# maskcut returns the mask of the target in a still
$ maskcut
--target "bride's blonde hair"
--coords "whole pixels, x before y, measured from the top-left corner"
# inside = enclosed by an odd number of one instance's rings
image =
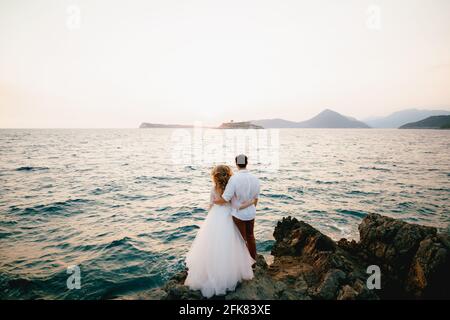
[[[224,194],[223,193],[228,182],[233,173],[230,167],[226,165],[216,165],[212,170],[211,174],[213,182],[214,182],[216,191],[220,194]]]

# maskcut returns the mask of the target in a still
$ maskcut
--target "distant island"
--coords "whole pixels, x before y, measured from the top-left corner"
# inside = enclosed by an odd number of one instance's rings
[[[217,128],[220,129],[264,129],[264,127],[259,125],[256,125],[248,121],[246,122],[236,122],[232,121],[227,123],[223,123]]]
[[[236,122],[230,121],[232,122],[223,123],[218,127],[209,127],[207,128],[222,129],[265,129],[261,126],[260,126],[253,124],[249,122]],[[162,124],[148,123],[144,122],[138,127],[141,128],[145,128],[143,129],[150,128],[194,128],[194,126],[193,125],[189,125],[167,124]]]
[[[262,126],[266,128],[370,128],[367,124],[358,120],[354,118],[345,116],[334,111],[329,109],[326,109],[314,117],[308,120],[299,122],[295,122],[282,119],[272,119],[256,120],[252,120],[251,123]]]
[[[309,120],[298,122],[290,121],[282,119],[272,119],[256,120],[236,122],[232,121],[223,123],[216,129],[258,129],[281,128],[370,128],[368,125],[354,118],[345,116],[329,109],[326,109]],[[138,128],[192,128],[195,126],[189,125],[165,124],[157,124],[144,122]]]
[[[425,119],[415,122],[408,123],[399,127],[401,129],[450,129],[450,115],[441,115],[439,116],[431,116]]]
[[[428,117],[434,116],[445,115],[450,115],[450,110],[437,110],[415,109],[406,109],[399,111],[395,112],[387,116],[381,117],[374,117],[366,119],[363,121],[372,127],[377,128],[398,128],[403,125],[422,120]]]
[[[442,110],[427,110],[409,109],[396,112],[386,117],[372,118],[367,123],[348,116],[343,115],[335,111],[329,109],[325,109],[314,117],[305,121],[292,121],[278,118],[244,121],[236,122],[232,121],[223,123],[215,129],[260,129],[283,128],[384,128],[437,128],[448,129],[449,125],[448,121],[441,117],[450,116],[450,111]],[[193,128],[193,125],[165,124],[157,124],[144,122],[138,128]]]

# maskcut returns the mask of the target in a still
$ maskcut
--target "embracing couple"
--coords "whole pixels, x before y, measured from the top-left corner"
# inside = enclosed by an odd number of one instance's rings
[[[209,212],[200,229],[186,257],[186,265],[188,269],[188,275],[184,284],[193,290],[200,290],[203,296],[209,298],[215,295],[223,295],[228,291],[234,290],[238,282],[242,280],[249,280],[253,278],[253,271],[252,267],[255,263],[256,257],[256,247],[253,229],[260,187],[258,179],[246,170],[248,159],[246,155],[238,155],[235,160],[238,171],[234,176],[230,167],[225,165],[217,165],[212,171],[213,188],[211,192]]]

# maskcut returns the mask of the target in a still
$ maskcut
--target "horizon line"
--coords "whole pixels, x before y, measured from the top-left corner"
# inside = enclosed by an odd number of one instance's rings
[[[201,123],[200,127],[204,128],[208,128],[215,129],[218,125],[205,124],[201,121],[196,120],[191,123],[179,123],[157,122],[153,122],[141,121],[137,126],[112,127],[43,127],[0,127],[0,130],[4,130],[8,129],[12,130],[17,129],[40,130],[47,129],[51,129],[55,130],[60,129],[131,129],[140,129],[139,126],[144,123],[148,123],[158,125],[174,125],[181,126],[185,129],[189,127],[196,128],[195,123],[197,122]],[[361,119],[354,117],[357,121],[363,122],[368,120],[386,117],[398,112],[411,110],[426,111],[445,111],[450,112],[450,106],[448,107],[432,107],[429,109],[423,109],[415,107],[407,108],[398,110],[390,113],[384,116],[374,116],[368,117]],[[282,120],[292,122],[299,122],[306,121],[314,117],[311,117],[300,121],[296,120],[289,120],[279,117],[268,117],[259,119],[245,120],[234,121],[232,118],[228,121],[221,122],[221,123],[238,122],[246,122],[266,120]],[[343,116],[351,117],[353,116],[345,115],[337,111],[333,110],[329,108],[324,108],[315,115],[317,115],[327,110],[335,112]],[[314,129],[312,128],[277,128],[280,129]],[[397,129],[395,128],[378,128],[370,127],[370,129]],[[157,129],[177,129],[175,128],[154,128]],[[147,129],[153,129],[151,128],[144,128]],[[352,129],[358,129],[356,128],[349,128]],[[327,129],[333,129],[332,127]]]

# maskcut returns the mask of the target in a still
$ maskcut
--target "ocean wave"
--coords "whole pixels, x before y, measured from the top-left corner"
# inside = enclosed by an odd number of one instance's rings
[[[186,225],[177,228],[173,230],[169,233],[164,233],[164,240],[163,238],[164,243],[170,243],[177,239],[186,237],[190,239],[191,240],[193,236],[192,233],[196,230],[200,228],[198,225]]]
[[[354,210],[342,209],[337,209],[336,212],[346,215],[354,216],[355,217],[362,218],[366,217],[368,213],[361,211]]]
[[[16,213],[25,215],[46,214],[63,213],[68,214],[72,214],[76,213],[73,210],[69,212],[65,212],[68,208],[72,209],[84,204],[91,202],[91,200],[76,198],[78,199],[69,199],[65,201],[54,202],[49,204],[39,204],[31,207],[27,207],[23,209],[15,206],[9,206],[9,213]]]
[[[288,187],[288,191],[290,192],[294,192],[300,194],[304,194],[304,192],[305,188],[301,187]]]
[[[316,215],[327,215],[327,212],[322,210],[309,210],[308,213]]]
[[[194,230],[199,229],[199,226],[194,224],[192,225],[187,225],[179,227],[174,231],[180,233],[185,233],[186,231],[186,233]]]
[[[122,187],[117,185],[112,184],[108,184],[102,187],[97,187],[90,192],[91,194],[95,195],[99,195],[106,194],[112,192],[117,192],[122,190]]]
[[[259,180],[264,182],[268,182],[275,181],[275,180],[276,179],[265,176],[261,176],[263,177],[259,177]]]
[[[0,226],[12,226],[17,224],[19,222],[12,220],[0,220]]]
[[[107,286],[102,294],[101,293],[100,299],[104,300],[109,299],[114,299],[125,295],[130,292],[142,291],[150,289],[156,287],[157,285],[161,285],[162,281],[159,280],[161,277],[157,275],[146,275],[148,276],[128,277],[124,278],[124,280],[119,282],[114,282]],[[120,270],[128,275],[138,273],[139,269],[137,270]]]
[[[190,217],[194,214],[200,213],[204,213],[207,211],[205,208],[199,207],[186,207],[188,206],[179,207],[165,206],[158,208],[154,209],[155,212],[164,212],[169,214],[170,219],[179,217],[180,218],[186,217]]]
[[[370,195],[378,195],[381,193],[377,192],[373,192],[358,190],[353,190],[351,191],[346,193],[346,194],[351,195],[367,196]]]
[[[179,177],[165,176],[139,176],[135,178],[135,182],[138,183],[156,181],[179,181],[180,179]]]
[[[327,184],[325,185],[334,184],[339,184],[339,182],[337,181],[329,181],[319,180],[314,181],[318,184]]]
[[[432,209],[423,207],[418,209],[418,212],[425,215],[434,215],[436,211]]]
[[[284,200],[293,200],[295,199],[291,196],[286,194],[270,193],[261,193],[260,196],[263,197],[275,199]]]
[[[74,252],[94,252],[102,249],[108,246],[108,243],[107,245],[95,244],[81,244],[83,245],[72,246],[71,250]]]
[[[168,211],[174,209],[174,208],[170,206],[166,206],[164,207],[163,207],[155,209],[156,212],[163,212]]]
[[[61,279],[60,275],[56,274],[52,276],[40,277],[31,277],[7,273],[0,273],[0,300],[5,299],[53,299],[58,296],[53,291],[66,292],[65,284],[66,274],[63,275],[64,279]]]
[[[442,187],[444,188],[428,188],[428,190],[432,191],[436,191],[440,192],[441,191],[450,192],[450,188],[446,188]]]
[[[259,252],[270,252],[275,242],[275,240],[271,239],[270,240],[258,241],[256,241],[256,245],[258,253]]]
[[[0,239],[3,239],[16,234],[18,233],[10,232],[4,232],[0,231]]]
[[[104,261],[102,255],[80,265],[82,278],[81,279],[82,286],[80,290],[67,290],[66,283],[68,275],[65,268],[58,268],[58,271],[49,276],[33,277],[28,277],[5,273],[0,273],[0,299],[109,299],[113,299],[124,295],[131,292],[137,292],[153,288],[162,285],[164,278],[162,273],[164,269],[160,266],[157,268],[149,268],[146,262],[145,258],[132,262],[122,259],[124,262],[117,268],[111,268],[111,261]],[[168,260],[159,255],[155,254],[154,256],[165,262]],[[172,270],[168,267],[168,271]],[[101,266],[104,268],[97,268]]]
[[[169,222],[175,222],[180,220],[181,219],[189,218],[192,216],[192,212],[190,211],[179,211],[170,215],[170,216],[168,219]]]
[[[127,237],[123,237],[123,238],[115,240],[114,240],[105,246],[106,249],[115,247],[122,246],[127,245],[125,246],[131,245],[131,238]]]
[[[398,204],[399,207],[404,208],[410,208],[414,207],[414,203],[412,202],[402,202]]]
[[[360,167],[359,168],[359,169],[368,170],[374,170],[379,171],[390,172],[391,170],[391,169],[379,167],[374,167],[376,166],[368,167],[362,166]]]
[[[15,169],[15,171],[22,171],[26,172],[35,171],[49,170],[49,168],[47,167],[37,167],[27,166],[23,166]]]
[[[114,194],[115,198],[122,200],[134,201],[137,200],[149,200],[152,198],[146,195],[140,194],[133,195],[135,194]]]

